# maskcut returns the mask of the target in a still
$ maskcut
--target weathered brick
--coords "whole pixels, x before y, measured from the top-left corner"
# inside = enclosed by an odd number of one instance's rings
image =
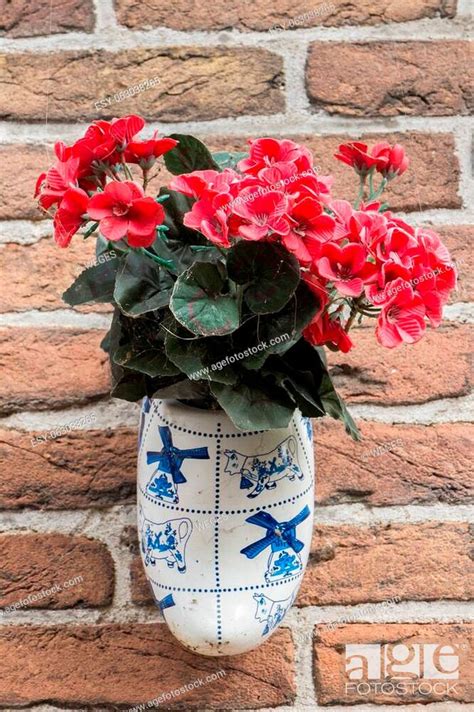
[[[324,626],[316,627],[314,641],[314,674],[317,698],[320,705],[342,705],[398,704],[402,708],[410,703],[440,702],[444,700],[474,702],[473,667],[472,652],[474,627],[472,623],[382,624],[361,624],[346,625],[333,631]],[[406,667],[393,666],[386,671],[381,669],[381,679],[371,681],[370,692],[367,686],[367,676],[363,675],[361,680],[350,680],[346,667],[345,646],[352,644],[387,644],[390,657],[413,660],[416,653],[415,644],[422,645],[451,646],[437,653],[453,653],[453,657],[435,660],[435,664],[439,670],[455,670],[457,661],[455,655],[459,656],[459,676],[449,679],[434,679],[428,674],[426,678],[422,678],[424,667],[418,668],[414,676],[406,673]],[[402,686],[399,693],[391,694],[392,684]],[[389,683],[382,690],[381,682]]]
[[[278,0],[259,0],[254,3],[230,3],[220,0],[211,7],[201,3],[190,3],[185,0],[178,0],[173,5],[159,4],[146,5],[128,0],[115,0],[119,22],[133,29],[166,26],[180,31],[238,29],[242,31],[267,31],[273,29],[277,31],[308,27],[366,24],[372,25],[389,22],[402,22],[435,16],[450,17],[454,15],[456,2],[451,0],[404,0],[394,3],[389,0],[380,0],[376,3],[371,0],[360,0],[356,3],[350,3],[345,0],[334,0],[311,7],[302,0]]]
[[[458,269],[458,286],[456,290],[452,295],[451,302],[468,302],[474,300],[474,276],[472,268],[474,249],[474,226],[470,225],[463,226],[436,227],[434,228],[445,242]]]
[[[54,432],[37,432],[27,433],[8,430],[0,431],[0,459],[2,463],[2,476],[0,480],[0,509],[19,509],[25,507],[57,510],[93,507],[101,508],[134,501],[136,486],[136,432],[124,428],[116,430],[100,430],[72,431],[57,438]],[[93,405],[83,418],[90,418],[89,427],[93,427]]]
[[[0,147],[0,219],[25,219],[38,220],[44,218],[44,213],[38,209],[34,197],[35,184],[38,176],[48,168],[54,161],[54,156],[51,147],[44,146],[16,145],[5,145]]]
[[[11,243],[0,246],[0,272],[6,276],[8,286],[0,296],[0,312],[23,311],[32,309],[47,310],[68,308],[61,295],[66,290],[85,267],[95,263],[95,239],[84,240],[78,236],[71,243],[67,250],[60,249],[51,237],[30,245],[22,245]],[[93,304],[85,306],[79,306],[74,309],[81,312],[104,312],[112,310],[112,306],[101,304]]]
[[[180,646],[162,623],[95,626],[1,627],[0,632],[0,653],[2,661],[2,685],[0,689],[0,704],[13,706],[45,703],[60,706],[131,706],[155,700],[163,694],[176,693],[163,703],[169,709],[250,709],[291,704],[295,697],[295,672],[293,644],[289,630],[280,630],[263,646],[250,653],[236,657],[208,658],[192,654]],[[189,691],[178,692],[184,686],[201,679],[202,684]],[[218,673],[217,677],[209,681],[208,677]]]
[[[104,544],[84,537],[56,534],[10,534],[0,534],[0,558],[2,562],[2,568],[0,576],[0,606],[4,608],[10,606],[21,608],[47,608],[60,609],[76,607],[87,607],[104,606],[111,603],[114,586],[114,568],[112,558]]]
[[[397,596],[402,600],[425,600],[432,601],[440,599],[469,600],[474,597],[474,584],[472,555],[473,531],[467,523],[450,523],[431,522],[411,525],[394,524],[366,526],[315,526],[310,559],[297,602],[299,606],[314,605],[348,605],[370,602],[382,602]]]
[[[468,503],[474,499],[474,484],[472,480],[472,445],[474,433],[472,425],[466,423],[425,426],[409,425],[390,425],[382,423],[361,421],[359,425],[363,438],[359,444],[341,437],[341,424],[327,418],[314,421],[315,437],[315,459],[318,475],[316,482],[316,502],[321,505],[361,502],[376,506],[401,505],[412,503]]]
[[[2,364],[3,376],[0,386],[0,412],[5,414],[25,408],[34,409],[55,408],[66,405],[83,403],[109,393],[109,371],[107,354],[100,349],[100,342],[104,335],[102,331],[88,331],[77,329],[44,328],[40,329],[2,327],[0,331],[0,360]]]
[[[401,115],[448,116],[469,114],[474,109],[474,93],[472,63],[472,47],[468,41],[411,42],[329,43],[315,42],[310,47],[306,76],[308,94],[314,106],[329,113],[350,116],[394,116]]]
[[[172,48],[134,49],[118,53],[103,51],[89,51],[54,53],[44,56],[40,54],[5,54],[0,59],[0,118],[37,121],[47,111],[49,120],[86,120],[138,113],[149,119],[165,121],[212,119],[247,114],[264,114],[281,112],[285,107],[282,89],[282,59],[269,51],[251,48],[191,48]],[[156,77],[160,79],[159,83],[123,101],[100,104],[102,99]]]
[[[9,37],[23,37],[54,34],[75,31],[91,32],[94,24],[94,13],[92,0],[10,0],[3,5],[0,20],[0,34]]]
[[[428,329],[423,339],[415,345],[405,344],[390,351],[377,343],[372,327],[353,328],[351,335],[356,346],[348,354],[330,353],[328,359],[336,385],[348,402],[387,405],[420,403],[437,399],[466,395],[470,392],[472,380],[471,356],[472,348],[472,327],[465,325],[446,324],[435,330]]]
[[[133,559],[130,568],[131,592],[131,598],[133,603],[139,606],[154,605],[154,601],[152,592],[147,580],[140,555],[136,555]]]

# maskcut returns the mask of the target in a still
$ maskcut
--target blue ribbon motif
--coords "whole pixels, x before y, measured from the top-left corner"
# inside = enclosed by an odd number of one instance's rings
[[[181,467],[184,459],[188,458],[199,459],[209,459],[208,448],[206,447],[185,449],[176,448],[173,444],[170,428],[166,426],[159,426],[159,432],[163,445],[163,449],[159,452],[147,451],[147,464],[159,463],[159,469],[166,474],[171,474],[174,484],[180,484],[187,481],[182,472]]]
[[[245,521],[260,526],[267,530],[265,537],[243,548],[240,553],[244,554],[247,558],[252,559],[257,556],[269,546],[272,552],[281,551],[290,547],[298,554],[304,547],[304,543],[297,539],[296,534],[296,527],[306,519],[310,514],[310,508],[306,505],[294,518],[287,522],[279,522],[271,515],[267,512],[261,511],[254,514]]]

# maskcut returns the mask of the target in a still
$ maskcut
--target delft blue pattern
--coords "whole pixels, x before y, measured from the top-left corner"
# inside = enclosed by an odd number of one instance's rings
[[[145,425],[146,415],[150,412],[151,406],[151,402],[149,398],[145,396],[142,403],[142,407],[141,411],[139,428],[138,445],[139,450],[142,442],[144,426]]]
[[[305,417],[302,419],[305,427],[306,428],[307,436],[310,442],[312,442],[313,438],[313,427],[312,422],[310,418]]]
[[[190,519],[186,518],[169,520],[161,523],[156,523],[146,519],[143,522],[141,536],[141,546],[144,557],[145,565],[155,566],[157,561],[165,561],[169,568],[176,568],[179,573],[186,572],[185,551],[187,542],[191,534],[192,528],[192,523]]]
[[[184,449],[176,448],[173,444],[170,428],[166,426],[159,426],[159,432],[164,448],[159,452],[147,451],[147,464],[159,463],[146,488],[149,494],[161,500],[175,503],[179,503],[178,485],[187,481],[181,469],[183,462],[186,458],[199,459],[209,459],[208,447]]]
[[[233,450],[225,450],[224,454],[227,458],[225,472],[231,475],[239,474],[241,478],[240,483],[240,489],[254,489],[246,496],[254,498],[266,489],[270,490],[277,487],[277,482],[287,476],[291,482],[297,477],[301,480],[304,476],[298,462],[296,438],[291,436],[282,441],[276,448],[267,453],[248,456]]]
[[[246,522],[259,526],[266,529],[266,536],[242,549],[241,553],[252,560],[269,547],[271,552],[267,564],[267,569],[265,573],[265,581],[268,583],[272,581],[284,579],[302,570],[302,563],[299,553],[304,547],[304,543],[296,538],[296,527],[304,521],[310,514],[309,506],[305,506],[293,519],[287,522],[279,522],[270,514],[264,511],[258,512],[247,519]]]
[[[294,600],[303,569],[300,553],[305,546],[297,537],[297,527],[311,515],[308,505],[289,521],[280,521],[266,511],[258,510],[244,521],[267,530],[264,537],[240,550],[242,555],[255,560],[264,550],[269,549],[269,555],[259,577],[246,586],[220,581],[219,572],[225,552],[220,545],[220,531],[216,523],[214,560],[215,578],[214,587],[197,581],[185,586],[161,579],[161,574],[168,569],[183,574],[194,564],[193,557],[186,563],[186,548],[193,531],[193,523],[187,516],[201,515],[205,510],[194,509],[194,502],[183,501],[184,506],[178,507],[178,487],[187,481],[181,467],[186,458],[210,460],[208,447],[199,447],[180,449],[173,444],[173,437],[201,436],[216,446],[215,459],[216,496],[213,510],[217,519],[222,514],[239,516],[252,513],[252,508],[229,512],[221,510],[219,491],[219,468],[223,468],[226,474],[240,476],[240,489],[250,498],[257,498],[262,492],[276,489],[280,480],[304,480],[304,474],[298,458],[302,456],[310,472],[312,465],[312,451],[298,429],[269,452],[247,456],[235,450],[222,449],[221,441],[229,442],[231,436],[222,434],[220,427],[213,433],[196,432],[168,421],[160,412],[158,403],[145,399],[143,409],[147,414],[153,408],[148,420],[142,415],[140,439],[145,445],[147,465],[158,464],[142,493],[157,510],[169,515],[173,511],[179,518],[158,522],[142,518],[141,533],[141,544],[148,575],[156,588],[169,593],[156,601],[161,610],[172,609],[171,615],[180,615],[172,594],[178,592],[198,594],[207,592],[216,596],[217,616],[217,641],[222,643],[224,622],[221,607],[225,596],[244,591],[253,597],[257,609],[252,619],[263,624],[262,636],[268,635],[279,625]],[[156,427],[156,417],[160,425],[158,429],[163,447],[157,452],[146,449],[147,433]],[[296,506],[298,498],[305,496],[312,483],[303,491],[297,488],[295,496],[270,503],[266,506],[276,512],[279,506],[288,506],[290,501]],[[287,598],[279,600],[276,592],[283,584],[294,591]],[[309,442],[312,442],[312,425],[308,418],[303,422]],[[257,433],[231,435],[243,439]],[[238,527],[235,532],[244,532],[246,528]],[[270,592],[272,598],[261,592]]]
[[[257,606],[255,616],[256,621],[266,624],[262,632],[262,636],[266,635],[276,628],[283,619],[293,602],[295,596],[293,593],[287,598],[283,600],[274,600],[261,593],[254,593],[253,598],[256,602]]]

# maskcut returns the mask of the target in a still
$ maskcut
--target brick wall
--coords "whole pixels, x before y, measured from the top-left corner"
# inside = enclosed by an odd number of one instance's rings
[[[335,712],[350,704],[365,712],[370,704],[437,702],[436,711],[463,709],[474,700],[468,658],[472,633],[472,497],[470,409],[473,287],[471,265],[474,224],[471,159],[472,51],[468,41],[468,0],[372,0],[216,2],[109,0],[14,0],[2,8],[0,83],[0,258],[3,285],[0,296],[1,429],[0,530],[0,606],[11,606],[32,594],[29,605],[0,616],[0,706],[45,709],[130,707],[202,678],[206,684],[165,704],[182,709],[268,709],[308,711],[327,705]],[[315,439],[318,474],[316,523],[311,559],[299,598],[284,627],[261,649],[239,658],[214,661],[192,655],[175,644],[152,606],[138,558],[134,525],[135,408],[107,400],[108,369],[98,345],[109,320],[107,309],[65,310],[59,294],[91,257],[91,246],[76,241],[69,251],[59,252],[51,242],[49,221],[41,220],[32,203],[33,180],[50,158],[55,138],[75,139],[90,119],[140,111],[163,132],[190,131],[217,147],[242,148],[247,136],[269,134],[303,137],[314,149],[318,165],[335,173],[337,194],[352,190],[350,172],[330,159],[335,145],[346,137],[395,138],[406,145],[413,169],[391,188],[391,204],[418,224],[431,224],[442,233],[459,265],[461,283],[443,326],[415,347],[382,352],[369,331],[362,329],[355,352],[331,359],[341,388],[352,405],[366,439],[355,446],[333,422],[317,422]],[[420,693],[399,699],[379,691],[365,697],[345,691],[344,644],[395,642],[458,644],[462,676],[444,695]],[[108,105],[106,98],[154,76],[161,82],[131,100]],[[54,429],[82,418],[84,428],[56,438]],[[206,677],[223,670],[219,680]]]

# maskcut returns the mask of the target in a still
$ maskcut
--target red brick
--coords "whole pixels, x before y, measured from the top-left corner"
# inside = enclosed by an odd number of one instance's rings
[[[20,509],[26,507],[46,509],[71,509],[93,507],[107,507],[119,503],[131,503],[135,501],[136,481],[136,431],[124,429],[114,430],[99,430],[73,431],[56,438],[53,432],[43,432],[25,433],[6,430],[0,431],[0,459],[3,465],[0,481],[0,509]],[[89,427],[93,427],[93,405],[84,415],[92,420]]]
[[[316,482],[316,499],[318,504],[324,505],[360,502],[375,506],[438,503],[467,503],[474,499],[474,484],[472,480],[472,457],[473,427],[468,423],[445,424],[428,426],[406,425],[390,425],[382,423],[361,421],[359,425],[363,438],[358,444],[341,436],[341,423],[328,419],[314,421],[315,437],[315,458],[318,475]]]
[[[152,592],[147,580],[140,555],[137,554],[132,561],[130,569],[131,591],[131,598],[133,603],[139,606],[154,605],[154,601]]]
[[[182,31],[238,29],[244,31],[288,30],[305,27],[336,26],[351,24],[367,24],[372,25],[389,22],[402,22],[440,15],[444,17],[453,17],[456,2],[439,0],[402,0],[395,4],[387,0],[361,0],[352,4],[344,0],[335,0],[321,3],[312,7],[302,0],[279,0],[278,4],[270,0],[259,0],[251,4],[230,3],[220,0],[211,7],[196,2],[191,4],[185,0],[178,0],[172,5],[155,3],[150,5],[129,2],[129,0],[115,0],[119,22],[133,29],[163,26]]]
[[[463,41],[440,41],[410,42],[333,43],[329,42],[314,42],[310,48],[306,76],[308,94],[315,108],[324,110],[330,114],[350,116],[388,116],[409,115],[438,116],[468,115],[474,107],[474,93],[472,63],[472,45]]]
[[[474,687],[472,682],[474,675],[472,655],[473,637],[473,627],[472,623],[426,624],[397,624],[353,624],[331,631],[322,626],[317,628],[314,643],[314,674],[317,698],[320,705],[355,704],[367,706],[371,703],[380,704],[398,704],[402,707],[410,703],[442,702],[444,700],[467,702],[474,702]],[[411,693],[411,687],[405,687],[409,694],[384,694],[380,692],[367,694],[367,684],[362,684],[360,688],[364,696],[357,694],[353,687],[346,688],[349,678],[345,670],[345,646],[351,644],[386,644],[390,646],[388,650],[399,656],[404,652],[409,656],[413,655],[415,650],[411,646],[415,644],[424,645],[429,644],[454,646],[443,651],[457,653],[459,657],[459,679],[433,680],[416,677],[407,681],[408,674],[399,673],[399,679],[395,678],[399,667],[387,672],[379,682],[393,683],[396,687],[401,678],[405,678],[405,683],[413,683],[416,689],[424,681],[420,692]],[[409,647],[397,651],[393,650],[394,645],[403,645]],[[360,680],[352,680],[354,685],[368,680],[365,676]],[[448,663],[454,667],[455,660],[450,659]],[[377,681],[373,680],[371,687],[373,691]]]
[[[87,538],[60,534],[10,534],[0,534],[0,558],[2,562],[2,569],[0,577],[0,606],[4,608],[10,606],[21,608],[46,608],[61,609],[65,608],[105,606],[111,603],[114,586],[114,568],[112,558],[104,544]],[[39,598],[21,606],[22,601],[30,596]],[[54,587],[57,588],[48,595],[44,594]]]
[[[54,156],[51,147],[45,146],[15,145],[0,146],[0,219],[27,219],[38,220],[44,218],[44,213],[38,209],[34,197],[35,184],[38,176],[54,162]],[[11,181],[14,175],[14,187]]]
[[[109,393],[109,371],[107,354],[100,349],[100,342],[104,335],[101,331],[88,331],[76,329],[42,328],[43,329],[5,327],[0,329],[0,360],[3,370],[3,378],[0,387],[0,412],[5,414],[25,408],[32,409],[57,408],[61,406],[83,403]]]
[[[472,349],[472,327],[449,324],[434,330],[428,329],[424,338],[415,345],[403,345],[391,351],[378,345],[372,328],[356,328],[350,332],[356,347],[347,354],[329,353],[328,359],[336,385],[348,402],[387,405],[404,404],[408,405],[443,398],[463,396],[470,392],[472,379],[470,356]]]
[[[130,706],[154,700],[164,693],[171,693],[190,683],[222,671],[218,678],[175,697],[165,703],[167,708],[192,710],[213,709],[251,709],[291,704],[295,697],[295,670],[293,645],[289,630],[280,630],[264,645],[251,653],[235,657],[214,659],[192,654],[181,647],[162,624],[130,624],[97,626],[1,627],[0,632],[0,653],[2,661],[2,685],[0,691],[0,703],[7,707],[45,703],[60,706]]]
[[[394,524],[366,526],[315,526],[309,563],[298,599],[298,605],[350,605],[369,602],[382,602],[397,596],[402,600],[420,600],[433,601],[441,599],[470,600],[474,597],[474,584],[472,556],[473,530],[467,523],[450,523],[431,522],[419,524],[407,525]]]
[[[68,308],[61,296],[84,268],[95,263],[95,238],[84,241],[80,236],[71,242],[68,250],[61,250],[50,237],[31,245],[8,244],[0,248],[0,272],[6,276],[7,287],[0,296],[0,312],[23,311],[31,309],[47,310]],[[77,307],[76,310],[83,312],[97,311],[102,312],[111,310],[111,306],[94,304],[86,306]]]
[[[156,48],[150,49],[133,49],[117,53],[100,50],[49,53],[7,54],[0,58],[0,103],[0,118],[38,121],[47,114],[50,121],[87,120],[137,113],[149,119],[168,121],[202,120],[250,114],[278,113],[284,109],[284,98],[281,88],[283,82],[281,58],[266,50],[250,48]],[[159,83],[122,101],[101,107],[100,100],[156,77],[160,79]]]
[[[434,228],[440,235],[445,242],[458,269],[458,289],[452,294],[451,302],[468,302],[474,300],[474,277],[472,266],[474,255],[474,226],[470,225],[463,226],[437,227]]]
[[[73,31],[80,31],[91,32],[94,24],[94,12],[91,0],[10,0],[3,6],[0,21],[0,34],[9,37],[23,37],[61,33]]]

